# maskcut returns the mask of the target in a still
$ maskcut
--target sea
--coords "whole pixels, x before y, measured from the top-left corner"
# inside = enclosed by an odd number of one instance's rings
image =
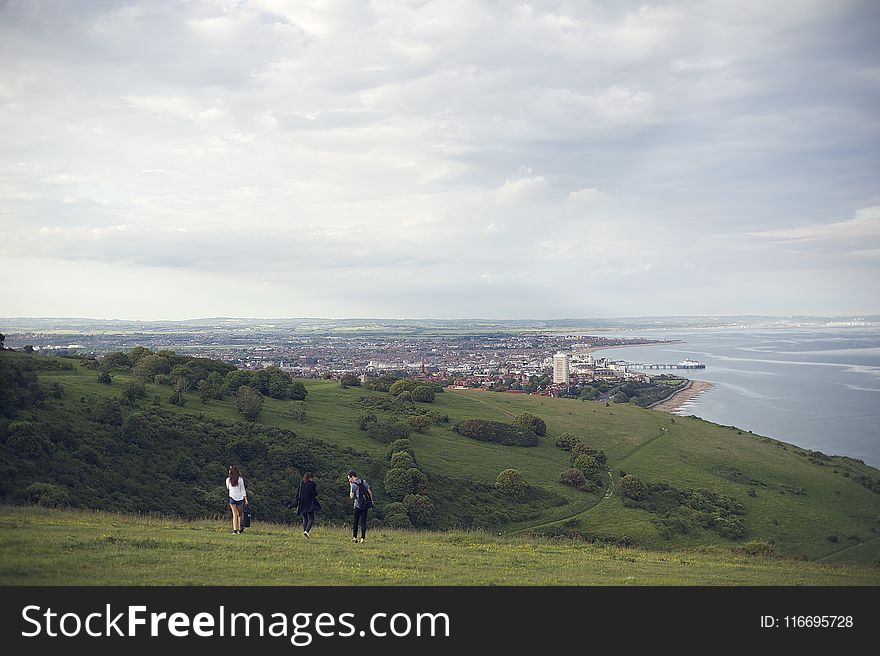
[[[674,340],[680,343],[607,349],[594,352],[593,356],[639,363],[676,363],[688,358],[705,364],[707,368],[698,370],[674,370],[667,372],[712,383],[714,387],[692,399],[676,412],[681,415],[694,415],[719,424],[730,425],[827,454],[852,456],[880,468],[880,327],[837,327],[832,328],[774,328],[770,329],[710,328],[675,330],[648,330],[618,334],[613,336]]]

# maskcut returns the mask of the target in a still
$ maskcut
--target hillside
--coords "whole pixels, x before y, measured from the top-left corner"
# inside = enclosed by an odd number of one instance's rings
[[[232,398],[202,400],[195,391],[182,394],[184,405],[171,404],[169,386],[146,383],[146,398],[119,407],[119,416],[110,423],[94,421],[99,399],[116,399],[133,372],[124,368],[111,370],[112,384],[101,384],[88,361],[58,359],[64,366],[46,366],[47,357],[2,352],[0,366],[22,372],[37,361],[36,384],[47,391],[40,403],[25,400],[14,416],[0,421],[2,468],[0,499],[16,503],[35,500],[22,492],[36,483],[62,486],[66,504],[126,512],[163,512],[190,518],[227,512],[223,502],[224,465],[229,458],[241,462],[258,515],[278,522],[293,519],[287,507],[300,473],[309,468],[317,473],[325,520],[344,521],[348,504],[343,474],[351,466],[365,473],[380,497],[375,519],[384,520],[393,500],[382,483],[391,467],[387,446],[357,427],[365,411],[389,422],[426,409],[448,416],[448,421],[408,435],[417,467],[426,476],[425,494],[433,503],[433,513],[423,524],[432,528],[481,527],[497,532],[538,532],[584,540],[667,550],[712,545],[728,549],[752,540],[766,541],[778,553],[818,560],[873,564],[880,561],[880,496],[877,492],[880,472],[853,459],[816,454],[771,439],[692,418],[682,418],[633,406],[465,390],[445,390],[430,403],[389,403],[389,393],[341,387],[337,381],[302,381],[308,394],[303,402],[266,398],[258,421],[245,423]],[[466,418],[509,422],[525,411],[545,420],[548,432],[531,448],[469,440],[449,428]],[[607,456],[607,470],[601,473],[604,486],[587,493],[559,484],[560,472],[570,467],[569,453],[554,446],[554,438],[567,431]],[[531,489],[521,501],[500,493],[493,487],[499,471],[509,468],[519,469]],[[12,420],[34,425],[38,444],[29,456],[9,447]],[[637,502],[621,495],[621,472],[637,476],[648,487],[645,498]]]
[[[880,585],[880,569],[858,565],[830,565],[749,555],[711,548],[668,553],[518,536],[500,536],[481,531],[420,532],[385,529],[372,532],[366,544],[352,545],[346,529],[318,526],[309,541],[290,527],[260,523],[240,536],[231,534],[223,522],[202,520],[193,522],[102,513],[25,508],[0,507],[0,584],[5,585],[435,585],[746,585]]]

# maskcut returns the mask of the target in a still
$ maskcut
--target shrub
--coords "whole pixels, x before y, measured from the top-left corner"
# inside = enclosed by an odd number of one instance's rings
[[[101,372],[97,377],[97,383],[104,384],[108,385],[112,384],[112,378],[108,372]]]
[[[411,392],[407,391],[404,391],[397,395],[397,399],[402,402],[407,402],[412,401],[412,396]]]
[[[435,399],[435,393],[432,387],[421,385],[412,390],[412,400],[424,403],[432,403]]]
[[[566,450],[571,451],[574,446],[581,441],[572,433],[565,432],[555,438],[554,443],[556,447]]]
[[[529,413],[522,413],[513,420],[513,425],[522,427],[533,432],[539,436],[546,434],[546,425],[543,419]]]
[[[425,415],[407,416],[407,422],[410,427],[417,432],[423,433],[430,429],[433,423],[429,417]]]
[[[514,426],[500,422],[476,419],[461,421],[452,430],[466,437],[477,440],[515,446],[537,446],[539,442],[537,435],[532,431],[518,426]]]
[[[25,488],[23,492],[26,498],[29,502],[49,507],[57,507],[67,505],[69,498],[68,490],[65,487],[60,485],[42,482],[35,482]]]
[[[361,387],[361,382],[359,377],[352,373],[347,373],[342,376],[340,380],[340,385],[342,388],[353,387]]]
[[[500,472],[496,478],[495,487],[502,494],[516,498],[521,498],[530,487],[519,471],[514,469],[507,469]]]
[[[406,452],[414,458],[414,454],[415,452],[409,439],[404,438],[402,439],[398,439],[393,441],[390,446],[387,453],[388,459],[392,458],[395,453],[402,452]]]
[[[394,422],[383,419],[379,419],[368,427],[367,432],[368,437],[384,443],[389,443],[395,440],[409,437],[410,431],[408,425],[400,422]]]
[[[137,401],[146,397],[146,389],[143,383],[137,379],[124,382],[121,389],[123,398],[130,403],[134,403]]]
[[[406,510],[407,516],[413,525],[421,527],[428,527],[433,523],[435,516],[435,509],[431,500],[426,496],[422,494],[408,494],[403,499],[403,504]]]
[[[374,424],[378,421],[377,416],[372,413],[362,413],[358,420],[358,426],[360,430],[366,431]]]
[[[648,488],[640,479],[632,475],[625,475],[620,483],[621,494],[627,498],[638,501],[646,499],[648,495]]]
[[[413,528],[413,525],[405,511],[389,515],[386,514],[384,522],[388,527],[405,530]]]
[[[121,428],[123,436],[129,441],[136,442],[146,438],[150,433],[150,422],[145,415],[139,412],[131,412],[125,419]]]
[[[396,381],[389,386],[388,391],[392,396],[397,396],[404,392],[412,392],[417,387],[421,385],[421,383],[417,381],[409,379],[401,379]]]
[[[600,466],[597,460],[593,456],[584,454],[577,456],[572,464],[574,468],[581,470],[587,479],[593,478],[600,473]]]
[[[573,468],[562,471],[559,480],[560,483],[577,489],[584,490],[586,486],[587,482],[585,477],[581,470]]]
[[[444,424],[449,422],[449,418],[446,414],[435,411],[430,411],[427,415],[431,420],[435,424]]]
[[[394,469],[401,469],[399,468],[407,469],[415,467],[415,461],[411,454],[405,451],[400,451],[392,455],[391,460],[391,468]]]
[[[238,409],[248,421],[256,421],[262,411],[264,400],[262,395],[251,387],[246,385],[241,385],[236,392],[236,405]]]
[[[27,458],[36,458],[44,455],[44,448],[43,441],[38,435],[34,426],[30,422],[24,421],[12,422],[7,430],[8,436],[6,443],[7,447],[17,454]]]
[[[413,467],[406,469],[392,469],[388,471],[384,479],[385,489],[389,496],[393,499],[400,500],[409,494],[417,494],[426,491],[427,487],[427,478],[418,468]]]
[[[117,399],[100,398],[95,403],[91,412],[91,417],[93,421],[109,425],[121,425],[122,421],[122,415],[120,405]]]

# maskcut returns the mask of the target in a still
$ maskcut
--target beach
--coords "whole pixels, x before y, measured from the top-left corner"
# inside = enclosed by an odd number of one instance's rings
[[[690,380],[684,387],[665,399],[649,407],[656,410],[673,413],[680,409],[684,404],[713,387],[712,383],[705,381]]]

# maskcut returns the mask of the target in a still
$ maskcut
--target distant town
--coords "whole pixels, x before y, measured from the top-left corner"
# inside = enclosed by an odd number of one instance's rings
[[[504,332],[493,326],[490,332],[465,325],[444,326],[442,330],[414,330],[399,325],[366,327],[362,330],[340,330],[338,326],[323,334],[316,330],[285,330],[285,326],[269,325],[232,326],[220,322],[214,325],[148,326],[148,331],[132,325],[118,331],[106,330],[106,326],[73,325],[66,330],[34,330],[6,333],[6,347],[63,355],[99,356],[114,351],[126,351],[136,346],[222,360],[243,369],[253,370],[276,367],[298,378],[338,379],[353,374],[364,380],[387,372],[402,377],[420,377],[448,386],[549,395],[573,395],[574,389],[595,381],[619,382],[623,380],[649,381],[652,375],[606,357],[594,357],[593,352],[606,348],[667,343],[674,340],[560,333],[550,330]]]

